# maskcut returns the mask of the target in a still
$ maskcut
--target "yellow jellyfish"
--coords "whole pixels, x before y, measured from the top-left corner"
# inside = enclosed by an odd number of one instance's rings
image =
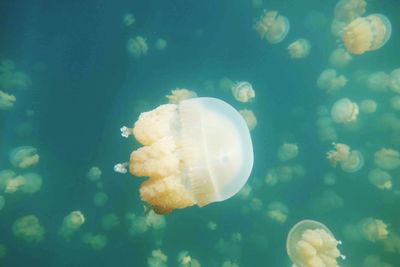
[[[152,251],[152,255],[147,259],[148,267],[167,267],[168,256],[163,253],[160,249],[158,249]]]
[[[391,175],[387,172],[383,171],[379,169],[372,169],[368,174],[368,178],[371,183],[379,189],[384,190],[388,190],[392,189],[392,180]]]
[[[288,255],[292,262],[298,267],[319,267],[323,266],[328,267],[338,267],[337,259],[338,257],[345,258],[337,248],[337,245],[342,243],[337,241],[333,235],[327,227],[321,223],[311,220],[303,220],[293,226],[288,235],[286,245]]]
[[[343,98],[335,102],[331,109],[331,117],[334,122],[339,123],[345,124],[348,123],[355,121],[357,118],[359,113],[359,109],[358,105],[354,102],[347,98]]]
[[[254,27],[260,37],[261,38],[266,40],[270,43],[275,44],[281,42],[285,38],[289,31],[290,26],[289,21],[285,16],[278,14],[278,11],[264,11],[263,15],[259,19],[256,23]]]
[[[130,54],[135,57],[139,57],[146,54],[148,50],[148,46],[145,38],[141,36],[136,36],[135,38],[131,38],[128,40],[127,47],[129,54]]]
[[[240,82],[235,83],[233,87],[232,88],[232,93],[236,100],[243,103],[249,102],[255,98],[255,92],[251,84],[247,82],[243,81],[238,81]]]
[[[181,88],[183,89],[176,88],[178,89],[171,90],[171,94],[170,95],[166,95],[167,100],[168,98],[168,103],[173,104],[178,104],[180,101],[192,98],[196,98],[197,97],[197,93],[193,91],[186,89]]]
[[[349,22],[359,17],[365,13],[366,11],[366,6],[367,4],[365,0],[339,0],[335,7],[334,13],[335,19],[337,19],[341,21]]]
[[[27,242],[37,242],[41,241],[44,237],[45,232],[44,228],[40,225],[39,219],[34,215],[28,215],[19,218],[13,223],[12,228],[13,233],[16,237],[21,239]]]
[[[327,153],[327,158],[333,167],[336,167],[337,163],[340,163],[340,166],[343,171],[351,173],[351,172],[355,172],[359,170],[363,167],[364,163],[364,159],[362,155],[359,151],[355,150],[351,150],[349,146],[345,144],[337,143],[332,144],[334,145],[335,150],[332,150]]]
[[[133,176],[150,176],[142,184],[140,188],[141,198],[152,206],[156,212],[162,214],[170,212],[175,209],[188,207],[196,204],[201,207],[213,202],[226,200],[236,194],[246,182],[250,174],[253,163],[253,152],[250,134],[246,123],[239,113],[232,106],[216,98],[195,98],[182,101],[178,104],[170,104],[162,105],[155,109],[141,114],[133,129],[121,127],[122,135],[127,136],[133,133],[136,139],[144,146],[132,152],[130,157],[129,170]],[[121,166],[128,166],[127,162]]]
[[[289,53],[291,57],[297,59],[307,57],[310,51],[310,43],[307,39],[303,38],[301,38],[291,43],[288,47]]]
[[[374,153],[374,164],[379,168],[383,170],[393,170],[399,167],[400,167],[400,153],[396,150],[388,148],[382,148]]]
[[[254,129],[256,127],[257,123],[257,119],[255,115],[252,110],[247,109],[243,109],[239,111],[239,112],[245,121],[250,131]]]
[[[400,68],[396,68],[398,69],[393,70],[390,74],[389,84],[388,85],[391,90],[397,93],[400,93]]]
[[[14,95],[8,94],[0,90],[0,110],[7,110],[11,109],[14,105],[16,100],[16,98]]]
[[[369,241],[374,242],[386,239],[388,236],[389,232],[387,228],[388,226],[386,223],[379,219],[374,218],[370,217],[366,217],[368,218],[363,218],[358,224],[362,233],[363,237],[367,239]]]
[[[35,165],[39,162],[40,157],[37,153],[37,149],[33,147],[29,146],[21,146],[11,150],[10,155],[10,160],[11,164],[15,167],[21,168],[23,169],[31,167]]]
[[[377,108],[377,104],[374,100],[370,99],[366,99],[361,102],[360,107],[361,112],[368,114],[370,114],[375,113]]]
[[[70,213],[64,218],[61,226],[58,233],[64,238],[68,240],[72,235],[74,233],[82,226],[85,221],[85,217],[81,211],[74,211]]]
[[[364,53],[368,51],[376,50],[382,47],[389,39],[391,35],[391,24],[389,20],[383,15],[379,14],[373,14],[366,17],[360,17],[355,19],[346,26],[345,27],[342,34],[342,40],[346,48],[349,53],[359,55]]]

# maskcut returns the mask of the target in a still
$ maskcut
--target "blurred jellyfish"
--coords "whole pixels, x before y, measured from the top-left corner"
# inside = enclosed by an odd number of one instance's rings
[[[299,149],[297,144],[288,143],[284,143],[284,144],[280,146],[277,156],[279,160],[280,161],[282,162],[290,160],[297,157],[299,152]]]
[[[400,253],[400,236],[396,233],[392,231],[391,231],[386,239],[383,240],[384,250],[388,252],[391,252]]]
[[[213,221],[209,221],[207,224],[207,227],[208,229],[213,231],[217,229],[217,223]]]
[[[387,229],[387,224],[385,223],[381,220],[370,217],[368,217],[363,219],[359,222],[359,226],[361,230],[363,237],[367,239],[369,241],[374,242],[386,239],[388,236],[389,232]]]
[[[231,260],[227,260],[223,262],[221,267],[239,267],[239,265],[238,265],[234,262],[231,261]]]
[[[94,234],[90,232],[86,233],[85,233],[82,238],[83,243],[87,244],[88,246],[94,250],[99,251],[104,249],[107,244],[108,240],[106,236],[102,234]]]
[[[167,263],[168,257],[159,249],[155,250],[153,250],[151,256],[147,258],[148,267],[167,267]]]
[[[45,232],[44,228],[40,225],[39,219],[34,215],[29,215],[18,218],[13,224],[12,227],[13,234],[18,238],[23,240],[27,242],[40,242],[44,237]]]
[[[332,186],[336,184],[336,175],[334,173],[330,172],[325,174],[324,173],[323,180],[325,185]]]
[[[22,175],[23,180],[23,184],[20,186],[19,190],[24,193],[32,194],[37,192],[41,189],[42,183],[42,178],[39,174],[35,173],[27,173]]]
[[[309,204],[311,209],[315,212],[320,213],[327,213],[339,208],[343,206],[344,203],[343,198],[338,195],[335,191],[328,189],[321,192],[317,197],[312,199]]]
[[[390,174],[386,172],[379,169],[372,169],[368,174],[368,178],[371,183],[379,189],[384,190],[388,190],[392,189],[392,179]]]
[[[380,256],[372,254],[365,257],[363,262],[362,267],[395,267],[390,264],[383,261]]]
[[[178,260],[178,267],[199,267],[201,266],[198,260],[195,259],[190,256],[188,251],[182,251],[178,253],[177,262]]]
[[[5,204],[5,200],[4,196],[0,195],[0,211],[4,208]]]
[[[14,171],[7,169],[0,171],[0,192],[3,191],[5,191],[11,179],[12,180],[15,176],[16,178],[16,175]]]
[[[332,69],[325,69],[319,76],[317,80],[317,86],[328,94],[332,95],[338,91],[347,84],[347,78],[343,75],[338,76],[336,70]]]
[[[383,15],[379,14],[374,14],[364,17],[356,18],[345,27],[342,34],[342,40],[346,48],[349,53],[359,55],[364,53],[368,51],[376,50],[382,47],[389,39],[391,35],[391,24],[389,20]]]
[[[334,236],[326,226],[318,222],[310,220],[303,220],[293,226],[288,235],[286,244],[287,252],[293,264],[299,267],[319,267],[323,266],[328,267],[338,267],[337,260],[338,257],[345,258],[336,247],[342,242],[336,240]]]
[[[391,98],[390,101],[391,106],[394,110],[399,111],[400,111],[400,96],[395,96]]]
[[[82,212],[80,211],[74,211],[70,213],[64,218],[61,226],[58,233],[65,239],[69,239],[83,224],[85,222],[85,218]]]
[[[93,202],[96,205],[94,206],[100,207],[105,206],[108,201],[109,197],[108,196],[105,192],[98,192],[94,195]]]
[[[319,117],[316,123],[316,125],[318,129],[318,133],[319,139],[323,142],[333,142],[337,140],[338,139],[336,131],[334,127],[332,119],[327,115],[324,115]]]
[[[248,184],[247,184],[243,186],[241,190],[237,193],[237,197],[239,197],[243,200],[249,199],[249,198],[251,195],[252,191],[252,187]]]
[[[146,224],[146,220],[145,217],[141,216],[138,216],[132,213],[128,213],[130,214],[126,214],[126,218],[128,222],[128,230],[129,234],[133,236],[147,232],[149,230],[149,226]]]
[[[238,81],[240,82],[236,82],[232,88],[232,93],[236,100],[243,103],[246,103],[254,99],[255,97],[255,92],[251,84],[247,82],[243,81]]]
[[[256,23],[254,27],[261,39],[264,39],[270,43],[275,44],[281,42],[285,38],[289,31],[290,26],[289,21],[285,16],[278,14],[278,11],[264,11],[263,15],[259,19]]]
[[[108,213],[103,216],[101,220],[101,225],[104,230],[109,231],[117,227],[120,223],[119,217],[114,213]]]
[[[39,156],[37,153],[37,149],[33,147],[29,146],[19,146],[21,147],[14,148],[10,153],[10,160],[11,164],[15,167],[24,169],[27,168],[31,167],[35,165],[39,162]]]
[[[389,75],[386,73],[382,71],[378,71],[378,72],[371,73],[371,74],[367,76],[366,80],[366,84],[367,88],[373,91],[385,91],[389,83]]]
[[[127,47],[129,54],[130,54],[135,57],[139,57],[144,55],[146,54],[148,50],[148,46],[146,40],[146,39],[141,36],[136,36],[135,38],[131,38],[128,40]]]
[[[161,229],[165,228],[166,224],[165,217],[161,215],[157,214],[152,210],[151,210],[146,214],[145,219],[146,225],[154,229]]]
[[[91,181],[94,182],[98,182],[100,180],[102,173],[101,169],[99,167],[95,166],[94,166],[90,168],[87,174],[87,178]]]
[[[5,185],[4,192],[10,194],[10,193],[14,193],[20,190],[24,185],[26,181],[24,177],[19,175],[11,179],[7,180]]]
[[[363,15],[366,11],[366,6],[367,4],[365,0],[339,0],[335,7],[334,14],[335,19],[337,19],[345,22],[349,22]]]
[[[399,167],[400,167],[400,154],[397,150],[385,148],[382,148],[374,153],[374,164],[379,168],[385,170],[393,170]]]
[[[6,90],[15,89],[25,89],[29,87],[30,83],[31,83],[30,78],[26,73],[19,71],[17,71],[14,62],[10,60],[3,60],[0,65],[0,89],[8,89]]]
[[[284,203],[276,201],[271,203],[267,206],[267,216],[274,221],[278,223],[282,224],[285,222],[286,222],[288,216],[289,210],[288,208]]]
[[[173,89],[175,90],[171,90],[171,94],[170,95],[166,95],[167,100],[168,98],[168,103],[173,104],[177,104],[183,100],[194,98],[198,97],[197,96],[197,93],[193,91],[186,89]]]
[[[12,108],[13,107],[16,100],[16,98],[14,95],[8,94],[0,90],[0,110],[8,110]]]
[[[289,53],[291,57],[297,59],[307,57],[310,51],[310,43],[307,39],[301,38],[291,43],[288,47]]]
[[[226,77],[224,77],[220,79],[218,83],[218,87],[221,91],[225,91],[226,92],[231,91],[232,87],[233,88],[235,84],[235,82],[234,82],[228,78]]]
[[[333,67],[338,68],[346,66],[352,59],[352,56],[343,48],[336,48],[331,54],[329,60],[330,63]]]
[[[398,68],[394,70],[390,73],[389,83],[388,85],[391,90],[397,93],[400,93],[400,68]]]
[[[346,172],[355,172],[361,169],[364,164],[364,160],[362,155],[359,151],[355,150],[351,150],[349,146],[345,144],[337,143],[332,144],[336,150],[330,150],[327,154],[327,158],[332,166],[336,167],[338,163],[340,163],[341,169]]]
[[[136,21],[136,20],[133,14],[128,13],[123,16],[123,22],[125,25],[125,26],[129,27],[133,26]]]
[[[165,49],[167,46],[167,41],[161,38],[158,38],[156,41],[154,46],[156,50],[161,51],[165,50]]]
[[[182,101],[178,105],[170,104],[162,105],[152,111],[141,114],[133,129],[129,130],[143,146],[131,154],[129,169],[133,176],[149,176],[150,178],[143,182],[140,189],[141,198],[152,206],[155,211],[160,214],[168,213],[175,209],[188,207],[196,204],[201,207],[213,202],[226,200],[236,194],[246,182],[251,172],[253,160],[252,144],[249,131],[245,122],[239,113],[231,106],[221,100],[213,98],[196,98]]]
[[[357,118],[359,113],[359,109],[358,105],[354,102],[347,98],[342,98],[340,99],[334,103],[331,109],[331,117],[334,122],[344,124],[356,121]]]
[[[242,116],[246,123],[250,131],[254,129],[256,127],[257,123],[257,119],[252,110],[247,109],[243,109],[239,111],[240,115]]]
[[[368,114],[370,114],[375,113],[377,108],[377,104],[374,100],[370,99],[366,99],[361,102],[360,107],[361,112]]]

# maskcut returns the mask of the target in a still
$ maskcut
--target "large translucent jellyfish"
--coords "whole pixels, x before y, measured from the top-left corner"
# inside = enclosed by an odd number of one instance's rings
[[[276,201],[271,203],[267,206],[267,216],[271,219],[281,224],[285,222],[286,222],[288,215],[289,211],[288,207],[284,203]]]
[[[257,123],[257,119],[255,115],[252,110],[247,109],[243,109],[239,111],[240,115],[242,116],[246,123],[250,131],[254,129],[256,127]]]
[[[348,52],[354,54],[360,55],[368,51],[376,50],[382,47],[389,39],[391,35],[391,24],[389,20],[383,15],[379,14],[373,14],[366,17],[361,17],[357,18],[348,24],[344,29],[342,36],[342,40]]]
[[[321,89],[322,89],[327,92],[326,93],[331,95],[337,92],[338,91],[347,84],[347,78],[343,75],[337,75],[337,74],[336,70],[332,69],[325,69],[319,76],[317,80],[317,86]]]
[[[0,90],[0,110],[8,110],[12,108],[13,107],[16,100],[16,98],[14,95],[8,94]]]
[[[338,257],[345,258],[340,252],[336,246],[342,242],[336,240],[334,236],[326,226],[316,221],[310,220],[303,220],[293,226],[288,235],[286,244],[287,252],[292,262],[298,267],[338,267],[337,259]]]
[[[368,178],[371,183],[379,189],[384,190],[390,190],[392,187],[392,180],[391,175],[387,172],[383,171],[379,169],[372,169],[368,174]]]
[[[27,168],[31,167],[37,164],[38,163],[40,158],[37,152],[37,149],[33,147],[29,146],[19,146],[21,147],[14,148],[10,153],[10,160],[11,164],[15,167],[24,169]]]
[[[357,103],[351,101],[351,100],[347,98],[344,98],[340,99],[334,103],[331,109],[331,117],[334,122],[344,124],[356,121],[357,118],[359,113],[359,108],[357,104]]]
[[[64,217],[63,221],[58,233],[64,238],[68,240],[83,224],[85,222],[85,218],[82,212],[80,211],[74,211],[70,213],[65,217]]]
[[[241,115],[230,105],[218,99],[212,98],[196,98],[182,101],[178,105],[170,104],[162,105],[152,111],[141,114],[133,129],[125,127],[121,128],[123,136],[128,136],[131,132],[139,142],[145,146],[132,152],[130,159],[129,170],[133,176],[150,176],[147,180],[143,182],[140,188],[141,198],[152,206],[157,213],[167,213],[178,208],[184,208],[196,204],[201,207],[213,202],[226,200],[236,194],[246,182],[251,172],[253,161],[253,150],[249,130]],[[121,168],[128,164],[121,164]]]
[[[333,167],[336,167],[337,164],[340,163],[341,169],[346,172],[355,172],[359,170],[363,167],[364,163],[364,160],[362,155],[359,151],[355,150],[351,150],[349,146],[345,144],[337,143],[333,143],[333,145],[335,149],[328,152],[327,153],[327,158]]]
[[[236,82],[232,88],[232,93],[236,100],[240,102],[245,103],[250,101],[255,98],[255,92],[251,84],[247,82],[243,81],[238,81],[240,82]]]
[[[345,66],[352,60],[352,56],[343,48],[336,48],[331,54],[329,58],[329,61],[332,66],[336,68],[344,67]]]
[[[391,90],[397,93],[400,93],[400,68],[398,68],[394,70],[390,73],[389,83],[388,85]]]
[[[28,215],[19,218],[13,223],[12,228],[13,233],[16,237],[21,239],[27,242],[38,242],[42,240],[44,238],[45,232],[44,228],[41,225],[38,218],[34,215]]]
[[[372,242],[374,242],[386,239],[388,236],[389,232],[387,228],[388,227],[386,223],[379,219],[374,218],[370,217],[369,217],[362,219],[359,223],[359,224],[363,237]]]
[[[278,14],[278,11],[264,11],[263,15],[259,19],[256,23],[254,27],[261,39],[264,39],[273,44],[281,42],[285,38],[289,31],[290,26],[289,21],[285,16]]]
[[[129,54],[130,54],[135,57],[139,57],[144,55],[146,54],[148,50],[148,46],[146,40],[146,39],[141,36],[136,36],[135,38],[131,38],[128,40],[127,47]]]
[[[280,161],[284,162],[297,157],[299,152],[299,149],[297,144],[291,143],[285,143],[281,145],[278,151],[277,158],[278,156],[279,161]]]
[[[180,101],[197,97],[197,93],[193,91],[186,89],[174,89],[173,91],[172,89],[170,95],[166,95],[167,100],[168,98],[168,103],[173,104],[178,104]]]
[[[303,38],[301,38],[291,43],[288,47],[289,53],[291,57],[297,59],[306,57],[309,54],[311,46],[310,47],[310,43],[307,39]]]
[[[400,167],[400,153],[396,150],[388,148],[381,148],[381,149],[375,152],[374,155],[374,164],[379,168],[385,170],[393,170],[399,167]]]

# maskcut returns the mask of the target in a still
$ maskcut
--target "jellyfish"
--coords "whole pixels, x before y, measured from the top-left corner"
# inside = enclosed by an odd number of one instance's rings
[[[217,223],[214,221],[209,221],[207,224],[207,228],[212,231],[216,230],[217,228]]]
[[[289,53],[291,57],[297,59],[307,57],[310,51],[310,43],[307,39],[303,38],[301,38],[291,43],[288,47]]]
[[[18,238],[19,238],[27,242],[40,242],[44,238],[45,232],[44,228],[41,225],[38,218],[34,215],[27,215],[17,219],[13,224],[12,227],[13,234]]]
[[[65,217],[64,218],[61,226],[58,233],[65,239],[69,239],[84,223],[85,222],[85,218],[82,212],[80,211],[73,211],[70,213]]]
[[[133,14],[128,13],[123,16],[123,23],[126,25],[124,26],[131,27],[136,21],[136,20]]]
[[[168,98],[168,103],[173,104],[178,104],[180,101],[192,98],[196,98],[197,97],[197,93],[193,91],[186,89],[182,89],[176,88],[178,89],[171,90],[171,94],[170,95],[166,95],[167,100]]]
[[[319,76],[317,80],[317,86],[321,89],[325,90],[327,94],[331,95],[337,92],[338,91],[347,84],[347,78],[343,75],[337,75],[337,74],[336,70],[332,69],[325,69]]]
[[[370,114],[375,113],[377,108],[377,104],[374,100],[370,99],[366,99],[361,102],[360,107],[361,112],[368,114]]]
[[[98,192],[94,195],[93,202],[96,205],[94,206],[100,207],[104,206],[108,201],[109,197],[108,196],[105,192]]]
[[[130,235],[135,236],[139,234],[142,234],[148,231],[149,230],[149,226],[147,225],[146,220],[144,216],[139,216],[133,213],[127,213],[125,217],[128,222],[128,231]]]
[[[388,148],[382,148],[374,153],[374,164],[379,168],[383,170],[393,170],[399,167],[400,167],[400,153],[396,150]]]
[[[225,92],[230,91],[234,87],[235,83],[230,79],[226,77],[224,77],[220,79],[218,83],[218,87],[220,90]]]
[[[151,256],[147,259],[148,267],[167,267],[167,265],[168,257],[159,249],[155,250],[153,250]]]
[[[321,192],[317,197],[312,199],[309,204],[311,210],[312,210],[317,213],[321,214],[322,213],[330,212],[343,206],[344,202],[342,197],[338,195],[335,191],[329,189]]]
[[[383,240],[384,250],[388,252],[395,252],[400,253],[400,236],[396,233],[392,231],[391,231],[386,239]]]
[[[19,146],[21,147],[14,148],[10,153],[10,161],[13,166],[19,168],[24,169],[29,168],[35,165],[39,162],[40,157],[37,152],[37,149],[33,147],[29,146]]]
[[[383,15],[379,14],[373,14],[366,17],[360,17],[355,19],[348,24],[344,29],[341,37],[344,44],[346,48],[349,53],[359,55],[364,53],[370,51],[376,50],[382,47],[389,39],[391,35],[391,24],[389,20]]]
[[[42,183],[42,178],[39,174],[35,173],[27,173],[22,175],[23,182],[20,187],[19,190],[24,193],[32,194],[37,192],[41,189]]]
[[[281,145],[278,151],[278,156],[277,154],[279,161],[281,161],[282,162],[290,160],[297,157],[299,152],[299,149],[297,144],[287,143],[283,143],[285,144]]]
[[[367,88],[373,91],[385,91],[389,83],[390,79],[389,75],[386,73],[382,71],[377,71],[379,72],[375,72],[368,75],[366,79],[366,84]]]
[[[232,93],[236,100],[243,103],[246,103],[254,99],[255,97],[255,92],[251,84],[247,82],[243,81],[238,81],[240,82],[236,82],[232,88]]]
[[[7,169],[0,171],[0,191],[5,191],[11,179],[12,180],[15,176],[16,178],[16,175],[14,171]]]
[[[161,51],[165,50],[165,49],[167,46],[167,41],[161,38],[158,38],[155,43],[154,46],[156,50]]]
[[[293,264],[299,267],[314,267],[318,266],[333,267],[338,267],[337,259],[338,257],[345,258],[340,252],[336,246],[342,243],[336,240],[334,236],[326,226],[316,221],[310,220],[303,220],[293,226],[288,235],[286,244],[287,252]]]
[[[86,176],[87,176],[88,179],[93,182],[98,182],[100,180],[102,173],[101,169],[99,167],[95,166],[94,166],[90,168]]]
[[[334,14],[335,19],[346,22],[349,22],[363,15],[366,11],[366,6],[367,4],[365,0],[339,0],[335,7]]]
[[[379,169],[372,169],[368,174],[368,178],[371,183],[379,189],[382,190],[390,190],[392,187],[392,180],[391,175],[387,172],[383,171]]]
[[[400,93],[400,68],[396,68],[398,69],[393,70],[390,74],[389,82],[388,85],[389,87],[393,92]]]
[[[177,262],[178,260],[178,267],[199,267],[201,266],[198,260],[193,258],[190,256],[188,251],[182,251],[178,253]]]
[[[261,39],[266,39],[269,43],[274,44],[281,42],[285,38],[289,31],[290,26],[289,21],[285,16],[278,14],[278,11],[264,11],[263,15],[259,19],[256,23],[254,27]]]
[[[324,184],[328,186],[332,186],[336,184],[336,180],[337,178],[335,174],[331,172],[327,172],[329,173],[325,173],[323,177]]]
[[[276,201],[271,203],[267,206],[267,216],[271,219],[280,224],[283,224],[287,219],[289,211],[288,207],[283,203],[281,202]]]
[[[227,260],[223,262],[221,267],[239,267],[239,265],[238,265],[234,262],[231,261],[231,260]]]
[[[352,59],[352,56],[343,48],[336,48],[331,54],[329,60],[330,63],[333,67],[338,68],[346,66]]]
[[[242,116],[246,123],[250,131],[254,129],[256,127],[257,123],[257,119],[252,110],[247,109],[243,109],[239,111],[240,115]]]
[[[129,132],[144,146],[131,153],[129,169],[133,176],[150,176],[141,184],[140,193],[142,200],[150,204],[157,213],[162,214],[170,212],[175,209],[188,207],[196,204],[201,207],[213,202],[226,200],[236,194],[246,182],[251,172],[253,161],[253,152],[250,134],[245,121],[235,109],[223,101],[213,98],[195,98],[182,101],[178,104],[170,104],[162,105],[152,111],[141,114],[133,129],[122,127],[123,134]]]
[[[333,143],[335,150],[330,150],[332,151],[327,152],[327,158],[332,166],[335,167],[339,162],[341,167],[343,171],[351,173],[351,172],[355,172],[362,168],[364,164],[364,160],[362,155],[359,151],[355,150],[351,150],[349,146],[345,144],[337,143]]]
[[[131,38],[128,40],[127,47],[129,54],[137,58],[146,54],[148,50],[148,46],[145,38],[141,36],[136,36],[135,38]]]
[[[31,83],[30,78],[26,73],[19,71],[16,70],[15,63],[11,60],[5,60],[1,62],[0,67],[0,89],[25,89],[29,87],[30,83]]]
[[[101,225],[104,230],[109,231],[115,228],[120,224],[120,220],[118,216],[114,213],[108,213],[103,216],[101,220]]]
[[[87,233],[85,233],[82,238],[83,243],[87,244],[88,245],[94,250],[99,251],[104,249],[107,244],[108,241],[107,236],[106,236],[102,234],[96,234],[89,232]]]
[[[362,267],[393,267],[392,265],[383,261],[380,256],[373,254],[371,254],[366,257],[365,257],[363,262]]]
[[[392,109],[397,110],[395,111],[400,111],[400,96],[393,96],[390,100],[391,105]]]
[[[7,110],[11,109],[14,105],[16,100],[16,98],[14,95],[8,94],[0,90],[0,110]]]
[[[358,224],[361,230],[363,237],[369,241],[374,242],[383,240],[387,238],[389,233],[387,229],[387,224],[381,220],[371,217],[366,217],[368,218],[363,218]]]
[[[331,117],[334,122],[344,124],[352,122],[356,120],[358,116],[359,112],[359,108],[357,104],[349,99],[347,98],[342,98],[340,99],[334,103],[331,109]]]

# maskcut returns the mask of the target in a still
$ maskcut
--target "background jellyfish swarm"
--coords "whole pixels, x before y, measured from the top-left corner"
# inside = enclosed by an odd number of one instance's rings
[[[184,208],[196,204],[201,207],[213,202],[226,200],[236,194],[246,182],[250,174],[253,163],[253,150],[249,130],[244,120],[238,111],[228,104],[218,99],[202,97],[185,100],[175,104],[162,105],[151,111],[142,113],[132,129],[127,129],[143,146],[131,153],[129,167],[131,174],[135,176],[146,176],[150,177],[143,182],[140,188],[141,198],[152,206],[157,213],[164,214],[178,208]],[[126,136],[127,127],[122,127],[122,133]]]

